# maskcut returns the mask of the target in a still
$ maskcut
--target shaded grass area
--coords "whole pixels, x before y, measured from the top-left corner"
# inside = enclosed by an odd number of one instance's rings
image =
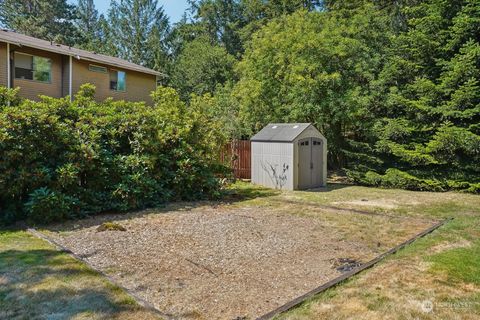
[[[44,241],[36,238],[24,231],[0,231],[0,319],[129,319],[133,318],[150,319],[156,319],[155,315],[151,314],[143,309],[128,295],[120,288],[112,284],[90,268],[64,253],[60,252]]]
[[[409,221],[414,224],[421,219],[441,220],[453,216],[454,220],[426,237],[418,240],[411,245],[372,268],[327,291],[320,294],[299,306],[279,316],[279,319],[470,319],[477,319],[480,312],[480,204],[480,197],[476,195],[451,192],[445,193],[419,192],[400,190],[392,190],[334,184],[326,188],[313,191],[286,191],[273,196],[246,200],[243,204],[274,206],[280,208],[285,207],[285,200],[305,201],[342,208],[368,211],[374,213],[383,213]],[[384,225],[371,225],[369,231],[378,230],[379,239],[395,233],[394,229],[384,230]],[[355,229],[344,223],[345,236],[355,237]],[[240,193],[247,187],[243,185],[235,189]],[[356,225],[359,218],[352,218],[352,225]],[[323,220],[329,216],[319,213]]]

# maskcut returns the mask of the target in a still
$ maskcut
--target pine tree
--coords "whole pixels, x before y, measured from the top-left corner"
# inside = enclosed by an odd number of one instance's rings
[[[76,26],[78,29],[81,36],[80,43],[81,47],[88,50],[96,50],[99,44],[101,35],[100,28],[98,12],[95,8],[93,0],[78,0],[77,11],[77,15]]]
[[[162,6],[159,6],[157,0],[124,0],[116,1],[112,1],[109,13],[109,21],[112,32],[113,42],[121,57],[135,63],[159,70],[164,71],[168,47],[167,46],[167,39],[169,31],[169,19],[165,14]]]
[[[101,13],[98,20],[98,28],[99,38],[98,45],[96,48],[97,52],[113,56],[120,56],[119,51],[116,45],[116,41],[115,37],[116,33],[110,24],[109,20]]]
[[[406,31],[399,33],[390,46],[391,55],[381,74],[381,80],[385,99],[374,114],[378,122],[372,132],[378,139],[375,144],[377,151],[385,161],[383,168],[376,168],[377,173],[389,168],[396,168],[417,179],[432,179],[443,183],[442,188],[458,187],[480,182],[480,99],[480,6],[476,0],[464,0],[462,1],[427,1],[404,8],[408,27]]]
[[[75,18],[75,6],[68,4],[66,0],[4,0],[0,2],[0,22],[6,28],[13,30],[17,32],[47,40],[53,41],[67,45],[74,45],[78,40],[79,35],[75,27],[73,22]]]

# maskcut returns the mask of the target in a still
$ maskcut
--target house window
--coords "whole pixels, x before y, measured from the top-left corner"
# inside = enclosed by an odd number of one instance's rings
[[[51,81],[51,60],[47,58],[40,57],[21,53],[16,52],[14,56],[15,66],[15,78],[18,79],[34,80],[36,81],[50,83]]]
[[[106,73],[107,73],[107,68],[100,66],[90,64],[89,66],[89,70],[93,72]]]
[[[114,70],[110,70],[110,89],[116,91],[126,91],[126,73],[122,71]]]

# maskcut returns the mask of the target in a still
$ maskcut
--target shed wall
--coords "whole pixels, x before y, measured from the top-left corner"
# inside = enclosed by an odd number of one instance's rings
[[[294,186],[293,173],[294,147],[292,143],[268,142],[252,142],[252,183],[262,185],[273,188],[289,190],[293,190]]]

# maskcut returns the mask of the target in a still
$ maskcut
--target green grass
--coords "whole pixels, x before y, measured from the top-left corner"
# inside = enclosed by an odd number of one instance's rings
[[[480,241],[476,241],[469,248],[460,248],[449,250],[445,252],[429,256],[427,260],[433,263],[431,270],[434,272],[445,272],[448,276],[449,281],[472,283],[475,284],[480,285]]]
[[[121,289],[108,281],[96,272],[68,255],[58,251],[49,244],[23,231],[0,231],[0,319],[128,319],[136,317],[150,319],[155,319],[154,315],[147,312],[137,305],[136,301]]]

